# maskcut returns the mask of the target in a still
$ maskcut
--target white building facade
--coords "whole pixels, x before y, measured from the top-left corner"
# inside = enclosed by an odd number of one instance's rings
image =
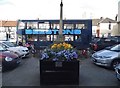
[[[120,0],[118,3],[118,20],[120,23]]]
[[[17,37],[16,28],[16,21],[0,21],[0,41],[4,41],[3,40],[5,41],[16,42],[16,35]]]
[[[118,3],[118,34],[120,37],[120,0]]]
[[[113,33],[114,29],[114,26],[118,23],[100,23],[100,37],[105,37],[114,36],[117,35]],[[110,26],[111,24],[111,28]]]
[[[119,29],[115,26],[117,26],[117,21],[113,20],[109,18],[105,18],[101,17],[100,19],[93,19],[92,22],[92,35],[96,37],[103,37],[116,36],[117,34],[117,29]],[[114,33],[114,31],[115,31],[115,32]]]

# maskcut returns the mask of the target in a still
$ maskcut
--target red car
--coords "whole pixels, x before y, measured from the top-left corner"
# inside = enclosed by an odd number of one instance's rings
[[[3,71],[4,71],[15,67],[19,65],[21,61],[21,58],[18,57],[18,55],[10,51],[7,51],[4,47],[3,48],[1,44],[0,46],[0,68],[3,68],[1,69],[0,70]]]
[[[90,48],[95,51],[98,51],[106,48],[107,47],[115,45],[120,43],[120,41],[118,41],[118,38],[112,38],[114,37],[110,38],[94,38],[90,44]]]

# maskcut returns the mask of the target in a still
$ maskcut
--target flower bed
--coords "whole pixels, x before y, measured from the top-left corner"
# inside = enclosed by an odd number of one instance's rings
[[[51,46],[47,49],[46,48],[42,54],[42,56],[41,60],[45,60],[60,61],[66,61],[77,60],[78,58],[77,50],[73,49],[73,47],[69,44],[64,42],[62,43],[57,43],[59,44],[56,43]]]
[[[71,45],[64,42],[62,43],[56,43],[52,45],[43,51],[42,56],[40,60],[40,84],[43,85],[64,85],[62,84],[67,85],[65,84],[74,85],[78,85],[79,83],[79,60],[77,60],[78,58],[77,50],[74,49]]]

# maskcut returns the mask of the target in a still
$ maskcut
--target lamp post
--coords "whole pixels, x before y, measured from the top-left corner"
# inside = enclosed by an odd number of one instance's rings
[[[63,5],[62,0],[61,0],[60,7],[60,19],[59,28],[59,32],[58,41],[62,42],[63,40],[63,32],[62,34],[63,30]]]
[[[16,44],[20,43],[19,42],[18,35],[17,31],[18,32],[20,19],[17,20],[16,31]]]

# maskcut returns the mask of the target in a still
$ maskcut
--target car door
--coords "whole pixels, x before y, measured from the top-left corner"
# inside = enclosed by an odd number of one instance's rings
[[[97,45],[98,49],[96,50],[100,50],[104,48],[104,39],[102,37],[98,42],[97,40]]]
[[[0,43],[2,46],[4,48],[8,50],[9,48],[10,47],[3,43]]]
[[[117,43],[113,40],[109,39],[105,39],[104,43],[105,47],[111,46],[116,44]]]

